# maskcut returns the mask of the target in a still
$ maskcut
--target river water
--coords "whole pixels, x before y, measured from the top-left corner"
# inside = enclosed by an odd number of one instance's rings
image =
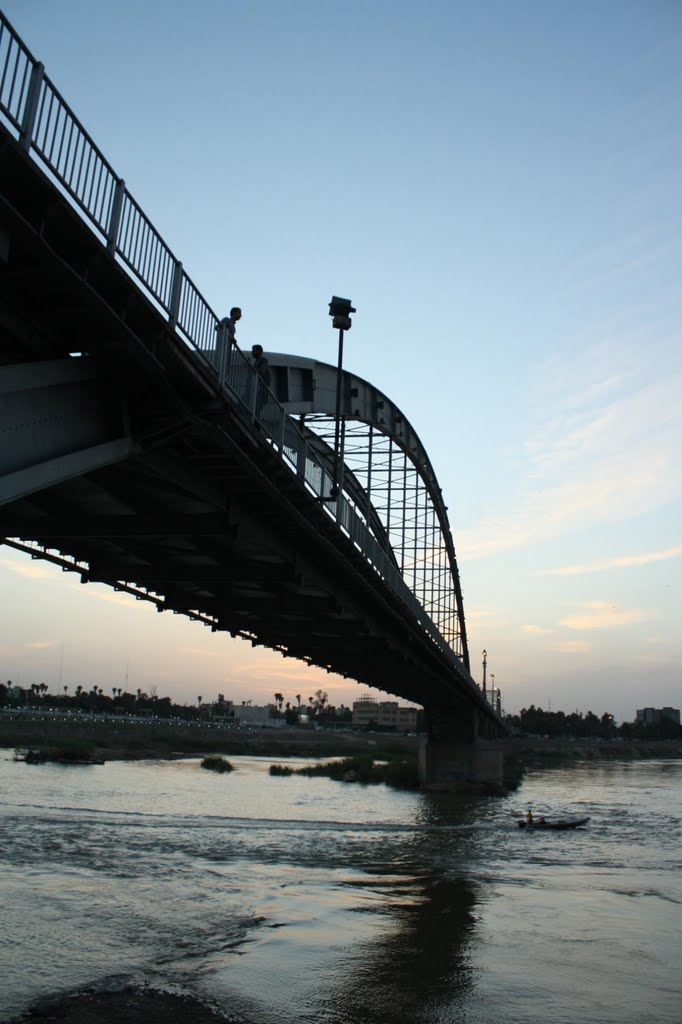
[[[40,997],[92,985],[110,988],[136,981],[195,994],[254,1024],[580,1024],[679,1024],[682,1020],[682,761],[586,762],[529,772],[521,789],[505,798],[466,799],[339,783],[323,778],[268,776],[269,759],[230,757],[237,770],[224,776],[202,770],[199,760],[115,762],[93,767],[27,766],[0,750],[0,1021],[7,1021]],[[591,815],[588,827],[570,832],[526,832],[515,825],[530,804],[536,813]]]

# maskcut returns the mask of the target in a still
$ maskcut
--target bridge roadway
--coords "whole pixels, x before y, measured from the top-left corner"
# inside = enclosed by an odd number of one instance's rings
[[[481,753],[481,742],[501,735],[503,726],[461,662],[435,642],[420,620],[328,514],[320,500],[283,461],[266,435],[231,399],[211,366],[188,346],[36,162],[2,124],[0,142],[0,541],[78,572],[83,583],[97,581],[155,602],[158,609],[188,615],[212,627],[425,706],[430,723],[432,748],[449,746],[440,766],[424,766],[424,779],[465,774],[479,778],[498,778],[500,765],[494,754]],[[476,744],[477,755],[461,769],[461,747]]]

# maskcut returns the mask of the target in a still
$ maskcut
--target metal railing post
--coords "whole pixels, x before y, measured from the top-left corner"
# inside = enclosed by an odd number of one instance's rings
[[[215,360],[215,369],[220,383],[224,385],[228,372],[228,354],[227,349],[230,344],[230,340],[227,334],[227,325],[220,321],[215,328],[216,341]]]
[[[123,204],[123,200],[125,193],[125,181],[121,178],[116,181],[112,202],[108,228],[106,235],[108,252],[112,254],[116,253]]]
[[[39,98],[45,70],[43,63],[37,62],[32,67],[28,88],[25,108],[20,130],[20,144],[23,149],[29,151],[33,139],[33,133],[38,107]]]
[[[296,473],[305,483],[306,471],[306,456],[307,444],[303,436],[303,422],[301,422],[301,432],[299,436],[296,452]],[[303,417],[301,417],[301,421],[303,421]]]
[[[174,328],[177,324],[180,310],[180,304],[183,274],[183,265],[180,261],[176,261],[174,267],[171,291],[169,315],[170,326]]]
[[[258,393],[259,378],[257,373],[254,370],[252,376],[250,383],[250,387],[251,395],[250,393],[249,411],[252,421],[255,421],[256,417],[256,412]]]

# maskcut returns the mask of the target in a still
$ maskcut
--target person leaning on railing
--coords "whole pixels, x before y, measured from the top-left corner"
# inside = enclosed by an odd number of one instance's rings
[[[216,332],[215,367],[221,380],[223,380],[228,370],[233,349],[238,347],[236,339],[236,325],[243,315],[240,307],[232,307],[229,316],[223,318],[216,323]]]
[[[222,330],[225,334],[225,339],[230,348],[236,345],[236,325],[242,316],[242,310],[238,307],[233,307],[230,311],[229,316],[222,319],[217,323],[216,330],[218,331]]]

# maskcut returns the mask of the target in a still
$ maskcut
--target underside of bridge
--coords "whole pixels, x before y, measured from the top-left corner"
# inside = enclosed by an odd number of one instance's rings
[[[155,603],[158,609],[188,615],[207,625],[425,706],[429,716],[431,742],[424,769],[426,781],[462,778],[476,769],[475,759],[434,755],[449,735],[477,750],[502,727],[469,675],[460,588],[438,581],[456,572],[451,540],[444,542],[437,484],[414,439],[397,428],[388,440],[425,483],[403,524],[385,522],[393,484],[378,486],[352,458],[350,442],[344,459],[348,504],[361,511],[374,540],[429,611],[425,619],[388,582],[330,513],[329,504],[287,466],[269,434],[232,399],[209,361],[191,348],[66,197],[3,126],[0,146],[0,540],[78,573],[84,583],[97,581]],[[298,411],[300,427],[321,467],[329,453],[319,410]],[[386,432],[349,406],[348,415],[374,446]],[[418,533],[420,549],[442,547],[429,577],[416,555]],[[349,383],[348,402],[358,397]]]

